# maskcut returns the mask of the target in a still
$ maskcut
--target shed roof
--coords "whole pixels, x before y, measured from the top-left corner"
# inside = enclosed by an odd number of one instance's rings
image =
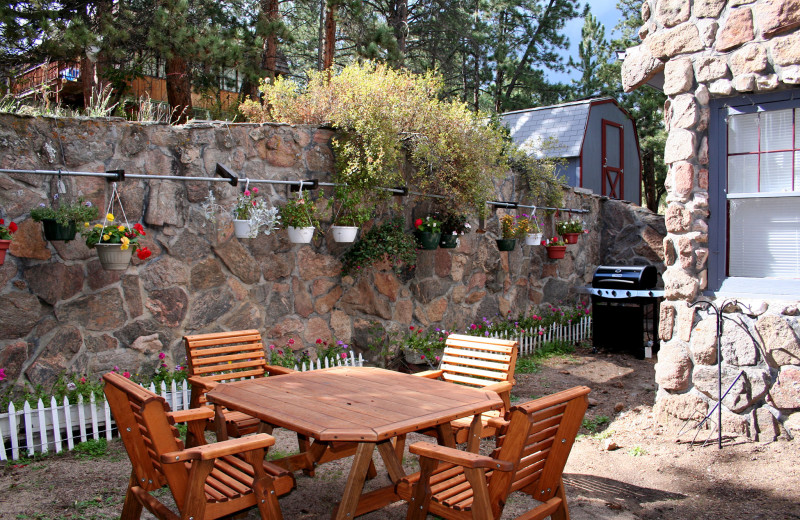
[[[595,103],[606,100],[611,98],[595,98],[554,105],[507,112],[501,115],[501,119],[509,129],[513,141],[525,151],[535,153],[537,157],[579,157],[587,123],[590,106]],[[546,150],[541,149],[542,144],[551,139],[555,140],[555,146]]]

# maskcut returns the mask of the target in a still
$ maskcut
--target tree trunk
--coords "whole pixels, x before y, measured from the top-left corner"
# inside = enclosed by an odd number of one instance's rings
[[[80,73],[83,97],[83,105],[85,109],[92,105],[92,97],[97,85],[97,69],[96,62],[90,60],[88,56],[85,54],[81,56],[80,65]]]
[[[261,68],[265,71],[266,76],[271,84],[277,76],[277,38],[276,29],[272,24],[280,19],[280,13],[278,7],[278,0],[261,0],[260,5],[262,17],[266,18],[266,24],[269,28],[266,35],[264,37]]]
[[[334,59],[336,28],[336,18],[337,6],[328,6],[326,10],[325,27],[325,33],[323,53],[323,70],[330,70],[332,67]]]
[[[646,207],[655,213],[658,209],[658,200],[655,183],[655,167],[654,154],[646,150],[642,157],[643,175],[643,179]]]
[[[406,47],[406,41],[408,17],[408,0],[395,0],[389,7],[389,15],[387,21],[388,25],[392,28],[398,45],[398,49],[400,56],[399,62],[401,65],[405,57]]]
[[[185,59],[181,57],[175,56],[166,61],[166,82],[168,102],[172,110],[170,121],[173,124],[182,124],[186,122],[190,113],[192,108],[191,93],[191,82],[187,63]]]
[[[318,47],[317,70],[324,70],[323,64],[324,62],[324,51],[325,29],[325,12],[326,0],[320,0],[320,11],[318,33],[319,46]]]

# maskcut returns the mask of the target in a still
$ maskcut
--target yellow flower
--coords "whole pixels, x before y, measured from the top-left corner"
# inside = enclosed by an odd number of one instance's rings
[[[95,228],[102,228],[103,226],[104,225],[97,223],[99,224],[95,224],[94,227]]]
[[[89,222],[85,222],[84,225],[85,229],[86,228],[90,227],[90,223]]]
[[[110,239],[110,235],[108,234],[104,234],[103,236],[103,240],[106,241],[108,241]]]
[[[120,247],[120,250],[126,250],[130,247],[126,244],[122,244]]]
[[[115,217],[114,216],[112,213],[108,213],[106,216],[106,220],[110,222],[114,220]]]
[[[125,227],[121,225],[117,227],[117,229],[122,232],[124,232],[125,231]]]
[[[128,246],[128,245],[130,242],[130,240],[126,237],[123,236],[121,239],[121,241],[124,246]]]

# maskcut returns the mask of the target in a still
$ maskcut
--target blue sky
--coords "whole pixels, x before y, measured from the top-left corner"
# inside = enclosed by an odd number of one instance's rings
[[[620,14],[616,6],[617,0],[596,0],[587,2],[590,6],[593,15],[598,18],[605,28],[605,35],[607,40],[612,39],[613,33],[613,29],[617,24]],[[567,22],[564,30],[570,42],[570,48],[562,53],[566,61],[571,55],[576,62],[578,55],[578,45],[581,35],[581,29],[583,25],[583,17],[578,17]],[[576,71],[572,70],[564,73],[548,72],[547,77],[552,81],[559,81],[567,83],[572,79],[577,79],[578,75]]]

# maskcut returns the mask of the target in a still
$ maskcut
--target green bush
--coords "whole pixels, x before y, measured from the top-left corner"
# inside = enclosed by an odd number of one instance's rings
[[[375,263],[387,259],[395,271],[399,274],[406,268],[414,268],[416,261],[416,241],[412,235],[404,231],[403,219],[398,216],[374,227],[367,232],[344,253],[342,260],[342,275],[357,275]]]

